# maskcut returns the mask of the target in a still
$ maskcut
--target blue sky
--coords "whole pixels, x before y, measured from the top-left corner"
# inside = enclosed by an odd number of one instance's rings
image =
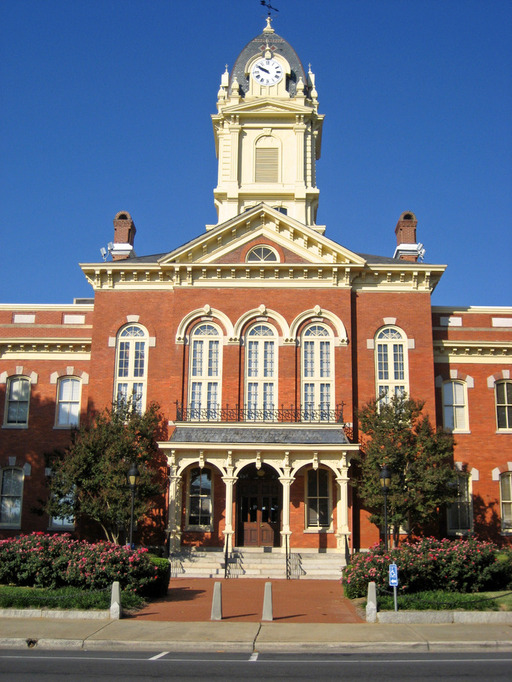
[[[239,52],[264,26],[265,9],[255,0],[3,0],[0,7],[0,242],[1,248],[0,301],[10,303],[69,303],[73,298],[93,295],[77,264],[101,260],[99,249],[113,239],[113,216],[120,210],[130,211],[137,228],[135,247],[138,255],[168,251],[203,232],[205,224],[216,222],[212,191],[216,183],[216,164],[211,119],[224,64],[232,66]],[[317,181],[321,192],[318,222],[327,225],[326,235],[354,251],[392,256],[395,245],[394,229],[401,211],[414,210],[418,219],[418,239],[426,245],[426,262],[449,264],[432,300],[437,305],[511,305],[512,197],[512,4],[509,0],[273,0],[279,9],[273,28],[294,46],[306,67],[310,61],[315,72],[321,112],[326,115]]]

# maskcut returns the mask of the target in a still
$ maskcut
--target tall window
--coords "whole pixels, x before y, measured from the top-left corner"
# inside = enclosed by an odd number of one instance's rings
[[[495,389],[497,424],[498,429],[508,430],[512,429],[512,381],[501,381],[496,383]]]
[[[454,431],[462,431],[467,430],[468,426],[467,409],[467,397],[466,384],[460,381],[451,381],[443,383],[443,417],[445,430]]]
[[[13,377],[9,379],[7,387],[7,395],[5,419],[5,424],[9,426],[26,426],[28,423],[28,416],[30,393],[30,382],[28,378],[24,377]]]
[[[307,528],[312,529],[329,528],[331,524],[331,511],[330,482],[330,475],[328,471],[324,469],[318,468],[317,470],[311,469],[307,471],[307,495],[306,518],[306,524]]]
[[[143,412],[145,405],[145,393],[147,370],[147,359],[146,355],[147,343],[147,336],[145,330],[137,325],[129,324],[119,332],[117,339],[117,349],[115,395],[117,403],[131,404],[139,412]]]
[[[253,420],[272,420],[274,416],[274,410],[277,397],[277,363],[276,350],[277,346],[274,328],[264,324],[257,324],[250,328],[246,337],[246,394],[247,418]]]
[[[189,396],[190,418],[196,420],[201,419],[214,420],[218,418],[220,403],[220,382],[221,370],[220,366],[221,354],[221,340],[219,330],[213,325],[208,323],[197,326],[193,331],[191,336]]]
[[[198,467],[190,470],[189,487],[188,512],[188,526],[197,527],[204,529],[210,529],[212,522],[212,483],[211,470],[207,468],[201,469]]]
[[[448,508],[447,520],[448,522],[448,532],[451,534],[461,534],[470,531],[472,526],[472,509],[470,489],[470,475],[461,472],[457,476],[457,499]]]
[[[56,426],[69,427],[78,426],[80,409],[81,382],[78,378],[70,377],[60,378],[58,383],[57,392]]]
[[[377,384],[377,396],[386,402],[393,396],[401,396],[408,391],[407,345],[405,336],[401,330],[393,327],[388,327],[379,331],[376,338],[376,349],[375,353]]]
[[[265,136],[257,139],[255,150],[255,182],[270,183],[275,183],[279,181],[279,142],[271,136]]]
[[[333,340],[329,328],[323,325],[314,324],[307,327],[302,336],[302,419],[321,421],[329,420],[334,398],[333,372]]]
[[[14,527],[19,528],[21,524],[22,498],[23,490],[23,470],[15,468],[6,468],[0,471],[0,526]]]
[[[507,472],[500,475],[500,481],[501,509],[501,525],[502,531],[512,532],[512,472]]]

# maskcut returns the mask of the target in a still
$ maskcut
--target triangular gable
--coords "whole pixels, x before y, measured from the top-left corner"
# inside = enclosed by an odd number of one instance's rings
[[[207,264],[232,262],[228,256],[253,241],[260,241],[262,237],[268,239],[269,243],[281,246],[285,250],[290,251],[298,256],[298,262],[305,262],[317,264],[331,264],[336,263],[357,265],[362,266],[365,259],[296,220],[262,203],[222,224],[171,252],[159,260],[159,264]]]
[[[233,113],[242,114],[263,113],[269,111],[274,112],[281,112],[284,114],[310,114],[314,111],[311,106],[307,106],[290,100],[285,100],[281,101],[270,98],[257,98],[250,100],[236,103],[232,105],[226,105],[222,107],[222,115]],[[213,119],[218,115],[214,114]]]

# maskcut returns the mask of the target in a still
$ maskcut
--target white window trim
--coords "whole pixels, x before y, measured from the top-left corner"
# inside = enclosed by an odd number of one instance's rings
[[[390,398],[395,394],[395,390],[398,386],[403,385],[405,394],[409,395],[410,391],[409,369],[408,356],[411,345],[409,340],[403,329],[395,325],[386,325],[378,329],[374,337],[374,363],[376,396],[377,400],[381,397],[380,387],[388,387],[388,394]],[[388,369],[388,378],[390,375],[394,368],[393,345],[398,343],[401,344],[403,349],[403,370],[404,378],[401,380],[387,378],[389,379],[379,379],[379,345],[385,345],[387,349]],[[396,331],[400,335],[401,339],[379,339],[379,335],[386,330]]]
[[[304,476],[304,534],[319,534],[334,533],[333,506],[333,480],[332,471],[326,467],[320,467],[316,469],[313,467],[306,469]],[[330,526],[309,526],[308,523],[309,501],[308,490],[308,481],[309,473],[321,470],[327,471],[328,477],[328,513],[330,520]]]
[[[123,384],[128,384],[127,398],[133,394],[133,386],[136,384],[142,384],[142,394],[140,402],[140,412],[144,413],[146,407],[147,395],[147,384],[149,357],[149,337],[146,328],[140,324],[133,322],[129,322],[120,328],[115,338],[115,355],[114,378],[114,393],[113,398],[114,404],[118,404],[118,396],[119,386]],[[144,354],[144,372],[142,377],[135,377],[133,372],[134,354],[132,347],[138,341],[142,341],[145,343]],[[129,366],[128,376],[124,377],[118,377],[120,345],[124,341],[130,343]],[[134,327],[141,330],[144,333],[138,337],[122,337],[123,332],[130,327]]]
[[[61,430],[68,430],[76,428],[80,425],[82,390],[82,380],[76,376],[69,376],[65,375],[58,378],[56,386],[56,401],[55,418],[54,429]],[[61,383],[67,380],[77,381],[79,386],[78,407],[78,418],[76,424],[62,424],[58,422],[60,402],[59,395]],[[75,401],[62,401],[63,403],[66,402],[77,402]]]
[[[202,321],[195,325],[189,336],[188,390],[188,402],[189,414],[192,415],[193,383],[201,383],[201,392],[200,411],[208,410],[208,383],[217,383],[217,395],[216,408],[210,408],[218,410],[217,415],[212,414],[210,421],[215,421],[220,419],[220,414],[222,403],[223,349],[224,340],[221,328],[216,324],[209,320],[207,321]],[[209,342],[213,340],[218,341],[217,373],[213,376],[208,376]],[[203,345],[202,373],[196,376],[193,375],[194,347],[196,341],[203,341]],[[213,327],[216,331],[218,335],[199,335],[195,336],[195,332],[205,325]],[[196,419],[192,419],[192,421],[201,421],[201,415]]]
[[[214,472],[213,468],[209,466],[201,468],[197,462],[189,468],[186,475],[186,490],[185,521],[185,531],[200,532],[204,533],[213,532],[214,526]],[[199,468],[201,472],[208,469],[210,472],[210,481],[211,485],[210,494],[210,524],[200,525],[189,523],[190,509],[190,492],[191,474],[193,470],[198,468]]]
[[[461,379],[456,378],[443,381],[442,386],[442,405],[443,429],[451,433],[468,434],[470,433],[469,422],[468,393],[468,386],[467,382]],[[465,424],[464,428],[452,428],[446,425],[445,414],[445,407],[448,407],[445,403],[445,388],[452,384],[460,384],[463,388],[464,401],[463,405],[456,404],[451,404],[450,407],[463,407]]]
[[[496,430],[497,434],[508,434],[512,433],[512,425],[508,427],[499,427],[498,422],[498,413],[497,390],[498,384],[503,384],[512,383],[511,379],[502,378],[504,379],[499,379],[494,382],[494,394],[495,408]],[[505,405],[509,405],[506,402]]]
[[[258,244],[254,246],[247,252],[245,260],[248,263],[256,265],[261,264],[275,264],[280,262],[279,254],[276,249],[272,247],[267,244]],[[249,256],[258,249],[266,249],[275,255],[275,260],[250,260]]]
[[[8,377],[6,383],[6,385],[4,415],[4,419],[2,427],[6,429],[28,429],[30,414],[31,392],[32,382],[29,376],[22,374],[15,374]],[[18,380],[23,380],[27,381],[29,388],[27,411],[26,421],[21,423],[8,423],[8,414],[10,401],[9,396],[11,383]]]
[[[500,504],[500,509],[501,535],[505,535],[507,536],[512,535],[512,520],[511,522],[511,526],[506,528],[503,527],[503,503],[510,503],[512,506],[512,471],[506,471],[499,474],[499,482]],[[502,489],[502,479],[506,476],[510,478],[510,492],[511,496],[510,500],[503,500]]]
[[[467,478],[468,492],[469,518],[469,528],[465,529],[450,527],[449,522],[449,508],[448,506],[446,519],[447,527],[447,534],[450,536],[463,537],[471,534],[473,531],[474,520],[473,515],[473,503],[472,476],[470,472],[464,472],[460,471],[456,474],[458,478]],[[458,504],[456,502],[452,504]]]
[[[250,413],[251,408],[263,413],[263,418],[251,419],[250,421],[260,422],[269,421],[264,418],[264,409],[269,409],[272,413],[271,420],[273,420],[273,415],[278,406],[279,350],[279,337],[276,328],[267,322],[263,322],[257,321],[248,328],[244,338],[245,351],[244,368],[244,400],[245,410]],[[249,376],[249,344],[253,341],[258,342],[258,350],[257,352],[258,364],[257,376]],[[264,376],[265,358],[265,342],[273,342],[273,373],[269,376]],[[264,392],[265,384],[271,384],[273,388],[272,391],[272,408],[265,407],[264,398]],[[257,384],[257,396],[256,407],[252,408],[249,403],[249,384]],[[265,327],[271,331],[273,335],[257,335],[251,336],[251,331],[258,326]]]
[[[21,529],[23,512],[24,483],[25,481],[25,473],[23,468],[15,466],[7,466],[0,469],[0,505],[1,503],[1,493],[3,485],[3,478],[4,472],[9,471],[15,470],[20,471],[22,475],[21,484],[21,490],[20,499],[21,497],[20,510],[19,521],[16,523],[9,523],[0,521],[0,529]]]
[[[313,384],[314,397],[313,406],[313,410],[316,414],[316,418],[307,421],[321,422],[330,420],[330,412],[335,409],[335,379],[334,336],[331,329],[328,325],[321,323],[315,322],[308,325],[302,332],[300,341],[301,349],[301,399],[302,411],[307,414],[306,401],[306,384]],[[321,354],[320,349],[322,340],[329,343],[329,374],[326,378],[321,376]],[[321,416],[321,385],[329,385],[329,405],[327,419],[322,421]],[[306,344],[313,341],[313,376],[306,377],[306,356],[305,358]],[[306,336],[307,330],[318,326],[327,332],[327,336]]]

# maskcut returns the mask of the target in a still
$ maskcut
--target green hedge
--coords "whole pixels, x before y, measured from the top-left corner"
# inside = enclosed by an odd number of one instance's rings
[[[376,583],[377,590],[380,594],[389,590],[389,564],[393,563],[397,564],[399,573],[399,593],[412,593],[435,590],[466,593],[471,592],[506,589],[512,585],[512,554],[510,550],[498,552],[494,544],[473,539],[461,540],[437,540],[433,538],[426,538],[416,543],[406,543],[396,549],[385,551],[383,545],[378,545],[368,552],[355,554],[343,574],[343,582],[346,595],[350,598],[362,597],[366,596],[368,583],[372,581]]]
[[[0,608],[42,608],[64,610],[72,609],[85,610],[99,609],[106,610],[110,608],[111,596],[111,590],[89,590],[85,591],[70,587],[54,589],[7,586],[0,586]],[[132,591],[121,591],[121,604],[124,609],[132,609],[141,608],[144,604],[144,599]]]
[[[399,610],[452,610],[495,611],[500,609],[499,605],[496,600],[485,597],[481,597],[477,594],[469,593],[447,592],[438,590],[409,594],[402,594],[398,596],[397,601]],[[394,610],[394,599],[393,595],[380,595],[378,602],[379,610]]]

